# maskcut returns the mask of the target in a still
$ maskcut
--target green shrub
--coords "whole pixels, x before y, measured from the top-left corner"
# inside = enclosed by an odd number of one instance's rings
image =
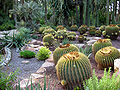
[[[41,48],[38,52],[35,57],[39,60],[44,60],[48,58],[49,58],[51,53],[49,49],[45,47],[41,47]]]
[[[84,85],[84,90],[119,90],[120,88],[120,78],[119,80],[120,75],[117,76],[116,74],[118,73],[113,73],[112,77],[111,78],[110,72],[111,68],[109,68],[108,73],[105,68],[104,72],[104,76],[99,80],[97,76],[95,74],[95,70],[93,70],[93,76],[89,79],[84,82],[83,87]]]
[[[22,51],[20,52],[20,56],[24,58],[31,58],[35,57],[35,53],[31,51],[27,50]]]

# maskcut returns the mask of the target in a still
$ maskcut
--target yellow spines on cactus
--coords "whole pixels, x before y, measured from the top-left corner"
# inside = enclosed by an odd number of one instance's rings
[[[55,64],[57,64],[58,61],[61,56],[67,53],[74,51],[79,51],[79,49],[77,48],[78,47],[72,44],[65,44],[67,45],[62,45],[55,49],[55,51],[53,53],[53,59]]]
[[[46,35],[43,37],[43,43],[48,43],[50,46],[52,44],[54,40],[54,36],[50,34]]]
[[[97,62],[98,66],[99,69],[108,68],[109,67],[113,67],[114,65],[114,60],[120,57],[120,53],[115,47],[109,46],[104,48],[103,48],[98,51],[95,56],[95,61]]]
[[[51,34],[54,35],[56,34],[56,31],[53,29],[47,29],[43,31],[43,35]]]
[[[107,27],[106,25],[105,32],[106,34],[104,36],[105,38],[116,39],[117,39],[117,38],[119,35],[119,27],[116,25],[108,25]]]
[[[59,60],[56,66],[56,71],[58,79],[60,80],[62,85],[67,85],[65,84],[72,86],[80,85],[84,80],[88,79],[91,75],[91,65],[89,60],[87,56],[82,53],[78,52],[74,51],[76,52],[71,52],[63,55]]]
[[[93,54],[95,55],[97,51],[101,49],[102,48],[109,46],[112,46],[111,40],[109,39],[100,39],[98,40],[93,44],[92,49]]]

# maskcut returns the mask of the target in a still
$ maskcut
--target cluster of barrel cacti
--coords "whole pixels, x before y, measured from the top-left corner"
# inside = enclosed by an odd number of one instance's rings
[[[113,39],[114,40],[115,38],[116,40],[119,35],[119,27],[116,25],[108,25],[107,27],[106,25],[105,31],[102,32],[103,36],[103,37]]]
[[[98,40],[94,43],[92,47],[92,51],[95,57],[95,61],[96,61],[98,65],[97,65],[99,69],[110,68],[108,67],[113,67],[114,60],[118,58],[120,58],[120,52],[114,47],[113,47],[111,42],[110,39],[100,39]]]

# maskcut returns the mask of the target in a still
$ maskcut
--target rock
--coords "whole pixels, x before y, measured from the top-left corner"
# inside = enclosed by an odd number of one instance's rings
[[[41,67],[45,67],[43,68],[48,67],[54,66],[54,63],[48,62],[47,61],[43,64],[42,65]]]
[[[38,48],[39,46],[40,45],[36,45],[30,44],[30,47],[34,48]]]
[[[73,44],[80,48],[84,46],[84,44]]]
[[[120,52],[120,49],[117,50]]]
[[[29,47],[27,47],[26,50],[35,51],[35,48]]]
[[[40,45],[41,45],[41,41],[37,41],[37,44]]]
[[[39,74],[35,73],[32,73],[30,77],[33,79],[35,78],[36,79],[44,78],[44,75]]]
[[[91,40],[86,43],[89,45],[90,45],[94,44],[97,40]]]
[[[117,72],[115,71],[120,72],[120,59],[116,59],[115,61],[114,59],[114,71]]]
[[[53,54],[51,54],[50,58],[46,59],[47,62],[54,62],[53,58]]]
[[[29,43],[32,44],[38,43],[37,42],[37,40],[33,40]]]
[[[39,68],[36,72],[36,73],[41,74],[42,74],[47,70],[43,67]]]
[[[20,83],[20,88],[23,88],[21,89],[26,88],[27,85],[29,89],[30,85],[31,87],[31,79],[23,79]],[[36,84],[40,81],[38,79],[32,79],[32,84]]]
[[[20,62],[23,64],[27,64],[31,61],[24,61]]]

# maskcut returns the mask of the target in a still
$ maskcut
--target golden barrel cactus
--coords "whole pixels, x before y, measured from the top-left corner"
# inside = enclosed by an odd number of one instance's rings
[[[56,66],[56,71],[58,79],[60,80],[62,85],[68,85],[74,87],[72,86],[76,85],[74,86],[79,85],[85,80],[88,79],[91,75],[91,65],[89,60],[87,56],[82,53],[78,52],[74,51],[76,52],[71,52],[62,56],[59,60]]]
[[[62,45],[55,49],[55,51],[53,53],[53,59],[55,64],[57,64],[58,61],[61,56],[67,53],[75,51],[79,51],[78,47],[72,44],[65,44],[67,45]]]
[[[120,53],[115,47],[109,46],[104,48],[103,48],[98,51],[95,56],[95,61],[97,62],[99,70],[100,69],[105,69],[103,68],[113,67],[114,65],[114,60],[120,57]]]
[[[93,54],[95,55],[97,51],[101,49],[102,48],[109,46],[112,46],[112,44],[110,40],[111,39],[100,39],[98,40],[93,44],[92,49]]]

